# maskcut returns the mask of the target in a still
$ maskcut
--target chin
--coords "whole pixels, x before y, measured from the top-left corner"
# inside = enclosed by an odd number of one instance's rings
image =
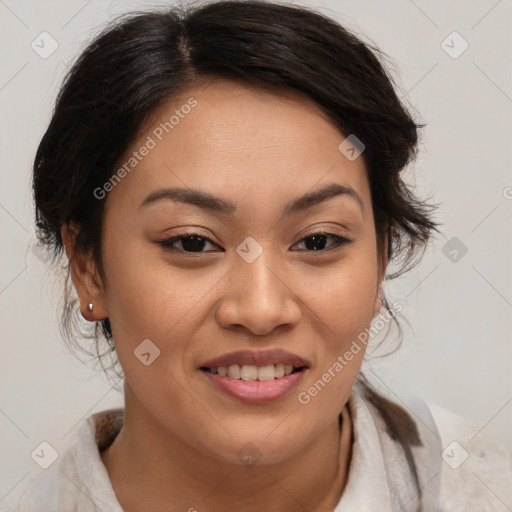
[[[272,429],[260,429],[256,427],[251,431],[245,431],[243,435],[236,435],[227,425],[226,428],[234,437],[225,436],[217,443],[212,439],[208,447],[211,454],[224,462],[237,465],[241,464],[248,467],[278,464],[287,461],[297,454],[307,444],[307,439],[298,438],[289,427],[280,431],[276,430],[269,435]]]

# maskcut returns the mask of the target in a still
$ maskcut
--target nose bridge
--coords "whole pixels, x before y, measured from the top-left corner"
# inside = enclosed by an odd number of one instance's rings
[[[263,334],[282,324],[290,324],[296,322],[300,315],[300,310],[294,293],[286,278],[284,265],[279,264],[278,258],[274,257],[271,250],[256,247],[253,241],[248,241],[246,246],[243,242],[238,248],[235,262],[228,277],[224,295],[217,312],[219,321],[226,327],[230,325],[244,325],[252,331],[259,334]],[[253,259],[256,250],[260,253]]]
[[[267,249],[260,254],[254,261],[248,262],[242,258],[235,266],[234,284],[238,291],[239,296],[248,298],[250,303],[251,299],[261,305],[268,303],[269,306],[283,295],[283,283],[284,277],[279,276],[279,273],[285,271],[281,270],[283,266],[278,265],[272,257],[271,250]]]

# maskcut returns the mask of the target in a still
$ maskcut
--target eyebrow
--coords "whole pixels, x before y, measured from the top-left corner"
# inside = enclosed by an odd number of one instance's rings
[[[227,200],[197,189],[175,187],[157,190],[149,194],[140,204],[139,208],[163,199],[189,204],[200,207],[204,210],[223,214],[228,216],[232,216],[236,210],[236,203]],[[287,216],[301,212],[336,196],[344,196],[354,199],[358,204],[362,212],[364,212],[364,204],[362,198],[352,187],[335,183],[331,183],[318,190],[307,193],[302,196],[291,201],[286,204],[283,211],[283,216]]]

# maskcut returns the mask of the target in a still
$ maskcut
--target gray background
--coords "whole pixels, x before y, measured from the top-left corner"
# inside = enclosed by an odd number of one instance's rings
[[[511,368],[512,292],[511,288],[512,194],[511,157],[511,1],[487,1],[309,1],[301,4],[314,6],[377,45],[391,57],[401,94],[407,94],[421,121],[426,122],[414,176],[409,178],[420,195],[431,195],[441,204],[440,217],[443,234],[433,241],[420,265],[401,279],[385,285],[391,299],[401,302],[410,326],[404,325],[405,343],[394,355],[369,362],[368,371],[383,391],[399,401],[412,393],[476,421],[483,428],[493,431],[512,449],[511,425],[512,409]],[[47,440],[60,454],[68,447],[84,418],[92,413],[122,404],[122,395],[102,376],[70,356],[59,333],[57,318],[61,286],[34,253],[33,208],[30,189],[30,168],[38,143],[48,123],[58,87],[69,64],[89,38],[116,13],[161,3],[89,1],[28,1],[0,0],[0,36],[1,44],[0,95],[2,130],[0,157],[0,215],[1,239],[0,307],[2,340],[0,408],[1,451],[0,498],[18,495],[34,476],[43,470],[29,456],[40,443]],[[33,41],[39,44],[44,30],[56,40],[59,47],[45,59],[30,47]],[[469,46],[461,55],[465,40]]]

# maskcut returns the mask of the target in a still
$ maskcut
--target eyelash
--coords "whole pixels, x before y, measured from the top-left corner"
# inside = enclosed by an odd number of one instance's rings
[[[168,239],[162,240],[157,243],[165,249],[172,251],[180,252],[188,256],[197,257],[196,255],[204,254],[207,251],[200,251],[196,252],[190,251],[185,251],[172,246],[175,243],[183,239],[195,236],[209,242],[214,245],[218,245],[208,237],[192,232],[186,232]],[[332,238],[335,242],[332,246],[326,249],[316,250],[303,250],[297,252],[321,253],[325,253],[335,251],[352,242],[350,239],[331,233],[323,231],[317,231],[309,234],[301,239],[298,243],[302,242],[306,239],[316,236],[327,236]]]

